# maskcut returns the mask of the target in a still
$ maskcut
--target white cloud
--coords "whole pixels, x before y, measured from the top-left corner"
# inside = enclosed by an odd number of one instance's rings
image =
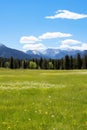
[[[71,46],[62,44],[57,48],[62,49],[66,50],[64,49],[70,49]]]
[[[47,48],[41,43],[37,43],[39,44],[24,44],[23,49],[23,50],[27,51],[28,50],[42,50]]]
[[[82,50],[87,50],[87,43],[83,43],[80,47],[79,45],[79,49]]]
[[[68,37],[73,36],[71,34],[58,32],[47,32],[38,37],[32,36],[24,36],[20,38],[20,43],[23,43],[23,49],[24,51],[29,50],[42,50],[46,48],[44,44],[40,43],[39,42],[45,39],[59,38]]]
[[[62,42],[63,45],[67,44],[65,45],[69,44],[76,45],[76,44],[80,44],[82,42],[77,40],[71,39],[67,39],[63,41]]]
[[[41,41],[45,39],[61,38],[68,37],[72,36],[72,35],[68,33],[54,32],[47,32],[38,37],[32,36],[27,36],[29,37],[25,36],[21,37],[20,39],[20,43],[25,43],[23,45],[23,49],[24,51],[31,50],[39,50],[39,51],[47,49],[47,48],[43,43],[39,43],[39,41]],[[66,39],[62,41],[61,42],[61,43],[59,47],[57,48],[64,49],[68,49],[83,50],[87,50],[87,43],[84,43],[80,41],[72,39]]]
[[[40,41],[37,37],[33,36],[24,36],[20,38],[20,43],[35,43],[39,41]]]
[[[39,39],[46,39],[59,38],[68,37],[73,36],[71,34],[58,32],[47,32],[45,33],[40,36],[39,35]]]
[[[66,19],[71,19],[75,20],[80,19],[87,18],[87,14],[81,14],[69,11],[70,10],[60,10],[56,11],[56,14],[52,16],[47,16],[44,18],[51,19],[59,19],[57,18]]]
[[[61,44],[58,48],[62,49],[66,50],[64,49],[68,49],[81,50],[87,50],[87,43],[83,43],[83,44],[77,46],[77,45],[72,46],[65,44]]]
[[[73,36],[71,34],[58,32],[47,32],[38,37],[32,36],[22,36],[20,39],[20,43],[27,44],[37,43],[38,42],[42,40],[43,39],[48,39],[57,38],[68,37]]]

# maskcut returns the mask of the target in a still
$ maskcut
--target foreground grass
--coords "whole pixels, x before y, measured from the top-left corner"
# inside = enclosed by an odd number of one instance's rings
[[[12,70],[0,69],[0,130],[87,130],[87,72],[86,70],[76,71],[57,71],[35,70]]]

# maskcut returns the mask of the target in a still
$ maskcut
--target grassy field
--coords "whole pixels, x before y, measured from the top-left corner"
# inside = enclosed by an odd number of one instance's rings
[[[18,70],[0,69],[0,130],[87,130],[87,70],[82,70],[64,71],[60,71],[52,70],[54,71],[44,70]]]

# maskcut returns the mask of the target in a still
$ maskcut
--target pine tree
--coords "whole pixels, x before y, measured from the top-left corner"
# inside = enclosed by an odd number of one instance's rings
[[[69,70],[70,68],[70,60],[68,55],[66,55],[64,59],[64,69]]]
[[[82,59],[82,67],[83,69],[87,69],[87,55],[84,55]]]
[[[70,56],[70,69],[73,69],[74,65],[73,62],[73,58],[74,57]]]
[[[11,69],[14,69],[14,60],[12,56],[10,59],[10,65],[9,65]]]
[[[77,69],[81,69],[82,65],[82,62],[80,54],[78,52],[76,60],[77,62]]]

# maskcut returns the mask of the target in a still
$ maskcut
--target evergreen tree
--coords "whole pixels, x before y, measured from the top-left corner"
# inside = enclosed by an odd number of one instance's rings
[[[64,59],[64,69],[65,69],[69,70],[70,68],[70,60],[68,55],[66,55]]]
[[[0,58],[0,67],[4,67],[3,64],[3,58]]]
[[[60,59],[60,69],[63,70],[64,68],[64,59],[62,59],[64,58]]]
[[[43,59],[41,58],[40,57],[39,64],[40,69],[44,68],[43,67]]]
[[[48,62],[45,58],[42,63],[42,69],[48,69]]]
[[[26,67],[26,63],[24,59],[22,62],[22,68],[25,69]]]
[[[11,69],[14,69],[14,60],[12,56],[10,59],[10,65],[9,65]]]
[[[84,55],[82,59],[82,67],[83,69],[87,69],[87,55]]]
[[[74,57],[70,56],[70,69],[73,69],[74,65],[73,64],[73,58]]]
[[[80,54],[78,52],[76,60],[77,62],[77,66],[76,64],[77,68],[77,69],[81,69],[82,65],[82,62]]]
[[[60,60],[55,60],[57,59],[53,60],[53,63],[54,69],[60,69]]]

